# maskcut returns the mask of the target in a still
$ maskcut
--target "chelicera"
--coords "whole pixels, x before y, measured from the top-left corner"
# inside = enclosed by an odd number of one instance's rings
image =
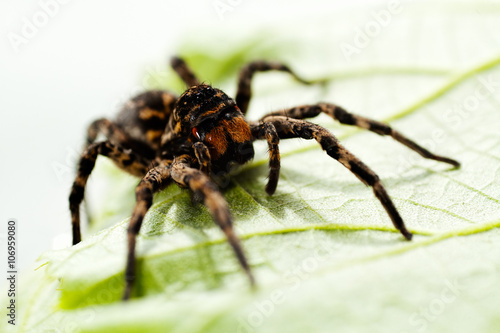
[[[79,161],[77,173],[69,198],[73,232],[73,245],[81,242],[79,207],[83,199],[86,183],[94,167],[98,155],[105,155],[124,171],[141,178],[136,188],[136,205],[132,213],[128,229],[128,250],[125,272],[126,285],[123,300],[130,297],[135,277],[135,259],[136,238],[144,218],[153,201],[153,195],[173,182],[189,190],[204,203],[216,223],[224,233],[240,264],[253,286],[254,278],[239,240],[232,227],[233,221],[225,199],[216,184],[217,177],[228,173],[232,165],[243,165],[254,157],[253,141],[266,139],[269,149],[269,177],[265,190],[271,196],[277,188],[280,168],[279,140],[291,138],[315,139],[325,152],[353,173],[364,184],[371,187],[396,228],[407,240],[411,240],[412,234],[407,228],[376,173],[339,143],[338,139],[323,127],[304,120],[324,113],[343,124],[352,125],[383,135],[389,136],[426,158],[444,162],[459,168],[459,161],[433,154],[386,124],[350,113],[338,105],[326,103],[299,106],[269,113],[257,121],[247,121],[245,117],[251,96],[251,82],[255,73],[272,70],[286,72],[302,83],[308,84],[313,83],[302,79],[282,63],[263,61],[254,61],[243,67],[240,73],[236,97],[232,99],[221,90],[200,82],[182,59],[173,57],[171,65],[187,85],[187,90],[179,97],[169,91],[147,91],[131,99],[123,108],[114,121],[103,118],[95,121],[88,128],[87,145]],[[107,140],[95,143],[98,134],[102,134]]]

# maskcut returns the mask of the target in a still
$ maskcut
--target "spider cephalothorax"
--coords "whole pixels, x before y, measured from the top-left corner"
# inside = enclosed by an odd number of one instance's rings
[[[251,95],[251,80],[255,72],[274,70],[287,72],[304,84],[313,83],[300,78],[287,67],[279,63],[260,61],[251,62],[241,70],[236,98],[232,99],[220,90],[199,82],[197,78],[180,58],[173,58],[171,65],[189,87],[180,97],[166,91],[148,91],[133,98],[123,108],[114,122],[104,118],[95,121],[89,126],[86,147],[79,162],[77,174],[69,198],[73,230],[73,245],[81,241],[79,206],[83,199],[85,186],[99,154],[109,157],[122,169],[141,178],[136,190],[136,202],[127,232],[128,250],[125,272],[126,285],[123,299],[130,297],[135,276],[135,256],[136,238],[144,218],[153,201],[153,194],[173,182],[192,191],[204,203],[216,223],[225,234],[242,267],[253,285],[254,279],[239,241],[232,228],[232,218],[224,198],[214,182],[218,176],[225,175],[233,164],[244,164],[254,157],[253,141],[266,139],[269,149],[269,178],[265,190],[270,195],[276,191],[280,167],[279,140],[291,138],[315,139],[326,153],[356,175],[363,183],[372,188],[375,195],[386,211],[396,229],[409,241],[412,237],[379,178],[372,170],[340,144],[336,137],[321,126],[302,120],[324,113],[343,124],[352,125],[383,135],[389,136],[426,158],[444,162],[458,167],[459,163],[455,160],[434,154],[420,146],[386,124],[350,113],[337,105],[326,103],[299,106],[270,113],[255,122],[248,122],[245,118]],[[100,132],[106,137],[106,141],[94,142]]]

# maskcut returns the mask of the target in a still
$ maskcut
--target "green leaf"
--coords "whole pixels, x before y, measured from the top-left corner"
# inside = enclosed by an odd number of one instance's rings
[[[124,176],[101,157],[94,178],[118,184],[125,179],[127,191],[111,189],[105,202],[114,208],[96,218],[101,225],[112,224],[72,248],[43,254],[38,269],[21,281],[21,332],[29,331],[138,332],[492,332],[500,332],[500,204],[500,44],[494,33],[499,29],[497,16],[474,12],[472,5],[433,8],[436,17],[427,15],[428,5],[414,5],[390,23],[403,29],[387,29],[362,50],[349,69],[341,69],[322,61],[323,74],[311,65],[318,55],[343,62],[337,44],[312,47],[292,67],[302,74],[308,69],[332,80],[328,87],[304,87],[282,74],[261,74],[256,80],[250,116],[253,120],[267,111],[319,100],[335,101],[356,113],[391,122],[392,126],[437,153],[455,158],[463,164],[458,171],[438,162],[426,160],[390,139],[340,125],[324,115],[313,120],[338,134],[345,146],[379,174],[410,230],[416,234],[410,243],[395,231],[388,216],[370,189],[328,156],[314,142],[281,140],[282,168],[277,193],[269,198],[264,190],[268,170],[266,144],[258,143],[256,159],[231,178],[230,185],[224,192],[258,284],[257,291],[252,291],[230,248],[204,207],[192,204],[188,193],[173,185],[157,195],[138,237],[138,270],[135,297],[128,304],[119,301],[124,286],[123,271],[125,263],[127,218],[121,222],[112,219],[131,213],[135,181]],[[239,59],[248,49],[242,47],[222,59],[209,52],[192,51],[195,71],[203,73],[207,61]],[[212,72],[223,87],[229,74],[235,76],[233,63],[218,73]],[[418,38],[409,40],[398,35],[398,31],[419,25]],[[342,40],[352,41],[352,25],[338,14],[337,24],[348,28]],[[475,36],[464,47],[461,36]]]

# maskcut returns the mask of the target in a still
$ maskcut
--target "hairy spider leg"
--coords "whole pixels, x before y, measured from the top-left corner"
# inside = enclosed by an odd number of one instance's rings
[[[136,188],[136,198],[137,202],[133,212],[127,232],[128,238],[128,252],[125,273],[126,286],[123,296],[123,300],[129,300],[135,278],[135,264],[136,258],[135,254],[136,238],[146,214],[152,204],[153,194],[158,191],[166,187],[172,180],[182,187],[187,187],[194,193],[200,196],[216,223],[224,233],[238,259],[241,266],[245,271],[252,285],[254,285],[255,281],[248,264],[239,240],[234,231],[232,225],[232,219],[226,202],[222,195],[217,188],[204,173],[199,170],[190,167],[192,158],[188,155],[184,155],[179,157],[175,158],[173,162],[169,160],[162,161],[160,165],[149,171]]]
[[[266,139],[268,144],[269,152],[269,170],[268,182],[265,188],[266,192],[270,195],[274,194],[278,184],[280,168],[279,138],[279,136],[273,123],[265,122],[263,123],[251,123],[250,127],[252,134],[254,140]]]
[[[81,241],[80,220],[80,214],[79,207],[83,199],[86,183],[94,167],[98,155],[108,156],[117,166],[133,175],[141,177],[146,174],[149,168],[150,161],[130,151],[125,151],[121,146],[115,145],[108,141],[91,144],[83,153],[78,164],[77,174],[70,193],[69,200],[69,204],[72,218],[73,240],[73,246]]]
[[[252,286],[255,286],[255,280],[249,266],[245,255],[240,243],[240,240],[234,232],[232,218],[226,201],[216,185],[211,181],[209,177],[199,170],[191,167],[192,158],[188,155],[183,155],[174,159],[171,171],[171,176],[176,183],[182,187],[187,187],[203,200],[204,204],[207,208],[216,223],[224,233],[240,264],[246,273]]]
[[[287,66],[279,62],[263,61],[259,60],[248,63],[240,70],[237,93],[235,99],[238,106],[244,115],[246,114],[251,97],[252,96],[251,83],[253,77],[256,72],[275,71],[279,71],[286,72],[293,76],[296,80],[304,84],[313,84],[325,81],[309,81],[300,77]]]
[[[136,238],[140,230],[143,220],[153,201],[153,194],[163,189],[171,183],[170,169],[172,162],[171,160],[163,160],[159,165],[148,171],[137,186],[135,191],[136,197],[136,204],[131,217],[127,231],[128,247],[127,258],[125,272],[125,277],[126,285],[122,299],[125,300],[129,299],[135,279],[136,268],[135,267],[136,257],[135,253],[136,243]]]
[[[378,176],[371,169],[339,143],[338,139],[334,135],[324,128],[318,125],[308,122],[304,120],[288,118],[283,116],[270,116],[263,119],[264,122],[272,123],[275,127],[281,139],[292,138],[315,139],[327,154],[338,161],[360,179],[366,185],[372,187],[375,195],[379,200],[391,219],[396,229],[400,231],[407,240],[411,240],[413,234],[408,231],[402,219],[382,184]]]
[[[102,133],[108,140],[114,144],[119,144],[122,142],[126,142],[129,140],[127,135],[124,131],[111,121],[105,118],[101,118],[92,122],[89,126],[87,130],[86,146],[94,143],[99,133]]]
[[[341,107],[330,103],[321,103],[313,105],[305,105],[270,113],[260,118],[264,121],[267,117],[278,116],[284,116],[296,119],[313,118],[321,113],[325,113],[342,124],[351,125],[366,129],[381,135],[387,135],[426,158],[450,164],[455,167],[459,167],[460,163],[453,159],[435,154],[424,148],[397,131],[393,129],[388,125],[381,122],[353,114],[347,111]]]
[[[200,85],[201,83],[190,68],[188,66],[183,59],[182,59],[178,57],[172,57],[170,62],[171,66],[174,70],[181,78],[185,83],[187,87],[196,86],[196,85]]]

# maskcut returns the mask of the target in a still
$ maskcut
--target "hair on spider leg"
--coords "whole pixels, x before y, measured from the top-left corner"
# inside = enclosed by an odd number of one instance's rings
[[[204,203],[203,202],[203,194],[198,191],[196,192],[191,192],[191,201],[192,205],[196,205]]]
[[[353,114],[334,104],[322,103],[294,107],[268,113],[255,122],[248,121],[245,117],[252,96],[251,83],[255,73],[274,70],[288,73],[300,82],[310,84],[321,82],[304,80],[283,64],[275,62],[257,61],[245,65],[240,72],[235,100],[220,90],[200,81],[186,63],[179,56],[171,59],[171,66],[186,84],[186,90],[179,96],[168,91],[158,90],[147,91],[138,95],[125,104],[115,120],[98,119],[89,126],[86,146],[78,164],[78,169],[69,197],[73,234],[73,244],[80,242],[80,205],[83,200],[85,188],[98,156],[107,156],[121,169],[141,179],[135,190],[136,200],[127,230],[127,250],[125,270],[125,286],[123,299],[127,300],[133,295],[135,278],[139,273],[136,267],[136,241],[143,221],[153,202],[153,195],[173,183],[190,192],[192,204],[203,203],[214,221],[226,238],[240,266],[245,273],[251,286],[256,285],[254,277],[242,245],[233,227],[234,221],[221,189],[227,190],[234,183],[231,179],[233,167],[241,166],[252,160],[255,153],[253,143],[258,140],[265,140],[268,146],[269,170],[265,191],[271,196],[277,189],[281,165],[279,146],[280,140],[295,138],[314,140],[333,159],[337,161],[356,176],[361,182],[370,187],[395,227],[409,241],[412,236],[377,174],[343,146],[331,132],[320,126],[305,120],[323,113],[345,125],[351,125],[371,131],[377,134],[389,136],[425,158],[447,163],[456,167],[460,164],[453,159],[431,153],[386,124]],[[104,136],[106,141],[94,142],[98,135]]]

